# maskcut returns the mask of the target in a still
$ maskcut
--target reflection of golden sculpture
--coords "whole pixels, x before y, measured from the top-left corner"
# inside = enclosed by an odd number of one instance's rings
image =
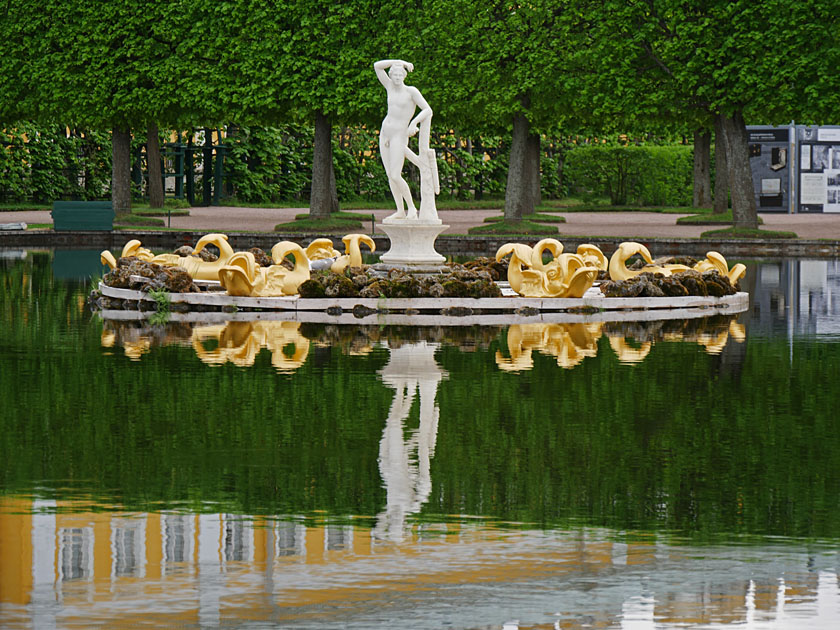
[[[497,262],[509,254],[508,279],[512,290],[525,297],[545,297],[580,298],[592,286],[598,275],[598,267],[587,266],[582,257],[576,254],[563,254],[563,245],[557,240],[549,238],[540,240],[533,248],[520,243],[506,243],[497,250],[496,257]],[[543,263],[543,254],[548,251],[554,258],[548,263]]]
[[[120,257],[135,257],[145,261],[150,261],[154,258],[151,251],[142,247],[141,242],[136,239],[132,239],[125,244]],[[113,255],[109,250],[103,250],[100,255],[100,260],[103,265],[108,265],[111,269],[115,269],[117,265],[117,261]]]
[[[676,336],[671,340],[686,341],[693,341],[703,346],[707,354],[720,354],[728,342],[730,338],[737,343],[743,343],[746,338],[746,330],[744,326],[733,319],[726,328],[715,330],[704,330],[692,335],[690,334]]]
[[[593,357],[597,354],[598,342],[602,334],[606,335],[610,345],[621,363],[630,364],[642,362],[650,353],[655,343],[661,341],[694,342],[702,346],[707,354],[719,354],[730,340],[740,343],[746,339],[745,328],[731,317],[718,316],[694,320],[680,320],[613,323],[597,322],[585,324],[533,324],[511,325],[507,333],[507,356],[497,350],[495,356],[496,363],[499,369],[512,372],[530,370],[534,367],[533,351],[555,357],[558,365],[564,368],[572,368],[578,365],[587,357]]]
[[[348,234],[342,238],[345,248],[345,254],[339,257],[331,266],[331,270],[336,273],[343,273],[347,267],[361,267],[363,262],[360,244],[364,243],[372,252],[375,251],[375,242],[369,236],[362,234]]]
[[[702,346],[707,354],[720,354],[730,339],[738,343],[743,343],[746,338],[746,329],[733,318],[715,322],[715,317],[703,322],[699,329],[670,331],[654,330],[652,334],[639,327],[638,322],[633,326],[637,329],[631,334],[611,333],[607,329],[606,334],[612,347],[621,363],[638,363],[645,359],[650,352],[653,344],[657,341],[674,342],[693,342]],[[662,326],[662,322],[652,322],[651,324]],[[629,343],[628,339],[634,339],[634,344]]]
[[[544,354],[555,357],[558,365],[564,368],[571,368],[581,363],[583,359],[597,355],[597,342],[601,335],[601,322],[590,324],[531,324],[513,325],[508,329],[507,338],[509,358],[503,356],[501,352],[496,351],[496,362],[498,367],[505,371],[517,371],[528,370],[533,367],[532,351],[536,350]]]
[[[233,255],[225,266],[219,271],[219,281],[230,295],[260,297],[291,295],[296,294],[300,285],[310,278],[309,259],[301,246],[290,241],[283,241],[275,244],[270,253],[275,264],[268,267],[261,267],[257,265],[252,252],[239,252]],[[290,270],[281,264],[288,254],[294,258],[294,268]]]
[[[137,361],[151,349],[151,339],[146,336],[140,336],[133,339],[123,339],[121,345],[126,356],[133,361]],[[117,335],[112,331],[102,330],[101,337],[101,346],[105,348],[112,348],[116,345],[117,339]]]
[[[272,353],[271,363],[278,371],[287,372],[296,370],[305,363],[309,350],[309,341],[299,333],[300,322],[256,321],[258,322],[229,322],[223,325],[203,326],[195,328],[193,332],[192,345],[197,355],[202,362],[212,365],[218,365],[230,362],[240,367],[249,367],[253,365],[257,355],[264,346]],[[215,349],[208,349],[204,346],[208,340],[214,340],[218,343]]]
[[[638,363],[643,361],[649,354],[652,346],[652,342],[648,341],[640,343],[637,347],[629,343],[627,338],[620,336],[608,336],[610,345],[616,354],[621,363]]]

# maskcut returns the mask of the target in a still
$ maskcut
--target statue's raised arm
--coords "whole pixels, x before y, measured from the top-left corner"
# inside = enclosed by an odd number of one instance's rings
[[[394,65],[401,65],[408,72],[413,71],[413,64],[402,60],[381,60],[374,63],[374,68],[381,83],[388,89],[391,84],[391,80],[385,72]]]

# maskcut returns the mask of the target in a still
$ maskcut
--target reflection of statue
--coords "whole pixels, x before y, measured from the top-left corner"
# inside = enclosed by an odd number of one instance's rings
[[[439,190],[435,153],[429,146],[432,110],[417,88],[404,83],[407,73],[413,70],[413,64],[399,60],[380,60],[373,65],[377,76],[387,91],[388,110],[380,129],[380,153],[396,205],[396,212],[385,219],[385,223],[406,219],[418,219],[418,212],[414,205],[408,184],[402,177],[402,169],[406,157],[421,170],[421,204],[419,219],[425,222],[439,223],[433,197]],[[419,129],[419,145],[417,155],[408,147],[408,139],[418,133]],[[419,106],[420,112],[413,118],[414,112]]]
[[[387,508],[378,516],[374,534],[378,538],[399,542],[404,538],[406,516],[419,511],[431,493],[430,462],[435,450],[439,412],[435,399],[437,385],[447,375],[435,362],[434,355],[437,345],[423,342],[415,344],[409,344],[391,350],[391,358],[381,372],[383,382],[396,390],[380,443],[379,467],[387,493]],[[420,398],[419,427],[406,438],[403,425],[408,418],[417,390]]]

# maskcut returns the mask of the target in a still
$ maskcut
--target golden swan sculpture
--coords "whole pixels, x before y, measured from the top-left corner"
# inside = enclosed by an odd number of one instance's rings
[[[203,236],[198,240],[192,254],[184,257],[173,254],[162,254],[155,257],[150,261],[165,266],[179,266],[185,269],[194,280],[219,281],[219,271],[226,265],[235,252],[228,242],[228,235],[218,233],[211,233]],[[220,251],[217,261],[204,261],[197,254],[210,244],[215,245]]]
[[[330,259],[339,257],[341,255],[339,251],[335,249],[332,240],[328,238],[319,238],[314,240],[306,247],[305,252],[310,261]]]
[[[708,251],[705,259],[700,261],[692,267],[678,264],[655,265],[648,249],[642,244],[635,242],[623,242],[613,254],[609,264],[609,274],[611,279],[618,282],[623,281],[643,273],[660,273],[666,276],[679,272],[692,269],[701,273],[712,270],[718,271],[722,275],[727,277],[733,286],[746,272],[745,265],[738,263],[730,269],[726,260],[718,251]],[[631,270],[626,267],[626,261],[638,253],[647,263],[643,268],[636,270]]]
[[[372,238],[364,234],[358,234],[354,233],[345,236],[341,239],[345,246],[345,254],[338,257],[330,268],[335,273],[342,273],[349,267],[358,267],[362,266],[363,262],[361,250],[361,244],[365,244],[369,248],[371,252],[375,251],[375,243]]]
[[[132,239],[125,244],[120,257],[136,257],[145,261],[152,261],[154,256],[150,250],[142,247],[141,241],[136,239]],[[100,255],[100,260],[103,265],[108,265],[111,269],[115,269],[117,265],[117,260],[109,250],[103,250]]]
[[[595,244],[586,243],[578,245],[576,252],[583,260],[586,266],[595,267],[602,271],[608,271],[608,261],[606,257],[600,249]]]
[[[685,265],[677,264],[655,265],[649,250],[643,244],[635,242],[622,242],[610,258],[608,270],[611,280],[620,282],[644,273],[660,273],[666,276],[670,276],[674,273],[691,269]],[[626,261],[636,254],[640,255],[647,264],[643,268],[636,270],[631,270],[626,267]]]
[[[579,298],[590,288],[598,276],[598,268],[587,265],[579,254],[563,254],[563,245],[555,239],[548,238],[540,241],[533,247],[519,243],[506,243],[497,250],[496,257],[497,262],[509,254],[508,279],[511,288],[518,294],[525,297],[552,297]],[[548,251],[554,258],[547,263],[543,263],[543,254]]]
[[[746,266],[741,263],[737,263],[730,269],[726,260],[720,252],[712,251],[708,251],[704,260],[698,262],[693,268],[701,273],[710,270],[716,270],[722,275],[727,277],[733,286],[746,274]]]
[[[296,243],[289,241],[283,241],[275,244],[271,251],[271,257],[275,264],[268,267],[258,267],[252,252],[239,252],[233,255],[225,266],[219,272],[219,281],[229,294],[236,296],[267,297],[288,296],[297,294],[299,286],[310,278],[309,260],[304,249]],[[294,260],[294,267],[291,271],[281,264],[286,255],[291,255]]]

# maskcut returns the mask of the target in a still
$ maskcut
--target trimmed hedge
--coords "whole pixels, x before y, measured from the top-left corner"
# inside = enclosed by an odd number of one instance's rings
[[[693,147],[684,145],[617,146],[613,145],[575,145],[570,140],[542,138],[541,183],[543,198],[558,198],[573,195],[589,199],[609,197],[613,205],[658,206],[691,206],[693,183]],[[28,122],[0,132],[0,202],[39,201],[107,198],[110,193],[111,145],[109,132],[69,130],[59,125],[44,129]],[[221,196],[231,196],[246,202],[306,202],[310,192],[314,132],[311,126],[251,127],[230,125],[225,143],[230,149],[225,160],[225,188]],[[504,138],[488,136],[467,140],[450,131],[435,134],[432,143],[437,152],[442,197],[466,200],[480,199],[485,195],[503,198],[506,184],[509,147]],[[380,157],[377,131],[360,126],[334,128],[333,147],[337,191],[340,201],[387,201],[392,196]],[[415,198],[419,200],[419,174],[415,168],[405,167],[403,174]],[[146,136],[138,135],[133,142],[132,160],[134,169]],[[196,188],[201,189],[201,174],[197,172]],[[201,153],[195,154],[197,165],[201,162]]]
[[[14,127],[0,130],[0,202],[14,202],[23,201],[50,202],[57,199],[70,198],[85,200],[102,198],[107,194],[111,173],[110,134],[93,131],[69,130],[61,125],[45,127],[23,122]]]
[[[571,193],[589,199],[608,197],[613,205],[667,206],[691,206],[693,193],[693,147],[685,145],[639,146],[583,145],[568,151],[565,162],[564,175]]]

